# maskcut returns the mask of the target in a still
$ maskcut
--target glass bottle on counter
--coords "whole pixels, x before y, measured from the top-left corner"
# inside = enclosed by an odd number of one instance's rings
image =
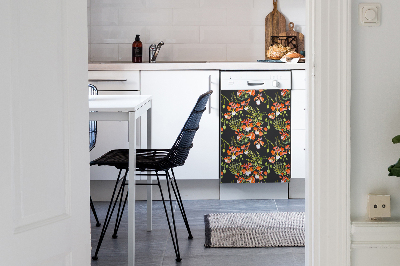
[[[142,63],[142,43],[140,40],[140,35],[136,35],[135,41],[132,44],[132,62],[135,63]]]

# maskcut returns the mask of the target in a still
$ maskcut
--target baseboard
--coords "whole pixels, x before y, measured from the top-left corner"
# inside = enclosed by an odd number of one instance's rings
[[[288,190],[287,183],[257,184],[220,184],[218,180],[177,180],[182,198],[186,200],[215,199],[277,199],[288,198]],[[94,201],[109,201],[115,182],[114,180],[91,180],[91,196]],[[292,179],[289,185],[289,198],[304,198],[305,194],[304,189],[304,179]],[[149,186],[138,185],[136,188],[136,200],[146,200],[147,188]],[[158,186],[152,186],[154,200],[161,200],[161,197]],[[220,195],[220,185],[230,185],[231,190],[226,190],[222,189]],[[166,191],[166,180],[160,180],[164,191]],[[146,181],[137,181],[137,183],[146,183]]]
[[[289,184],[289,198],[305,198],[305,178],[291,178]]]
[[[187,200],[212,199],[219,199],[219,180],[177,180],[178,183],[182,199]],[[91,180],[91,194],[93,201],[109,201],[112,194],[112,191],[116,181],[106,180]],[[147,186],[143,185],[136,185],[136,200],[147,200]],[[161,200],[161,195],[158,186],[152,186],[153,194],[153,200]],[[163,193],[167,193],[166,182],[165,180],[160,180],[163,191]],[[137,183],[146,183],[146,181],[137,181]]]
[[[220,184],[220,199],[223,200],[251,199],[288,199],[288,183],[272,183],[250,184],[251,183],[239,184],[230,183],[226,184]]]

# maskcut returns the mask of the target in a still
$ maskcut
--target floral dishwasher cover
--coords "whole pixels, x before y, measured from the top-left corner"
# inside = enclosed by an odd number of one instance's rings
[[[291,144],[290,128],[291,114],[290,107],[291,91],[286,89],[270,89],[266,90],[221,90],[220,101],[220,145],[221,183],[263,183],[286,182],[290,181],[290,169],[291,158],[290,154]]]

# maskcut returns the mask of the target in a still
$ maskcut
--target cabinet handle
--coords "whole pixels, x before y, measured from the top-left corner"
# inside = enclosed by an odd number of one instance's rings
[[[250,86],[259,86],[264,85],[264,82],[251,82],[247,81],[247,85]]]
[[[127,81],[127,79],[90,79],[87,81],[92,82],[108,82],[123,81]]]
[[[209,114],[211,114],[211,94],[209,97],[209,101],[208,99],[209,103]],[[211,91],[211,75],[209,75],[209,91]]]

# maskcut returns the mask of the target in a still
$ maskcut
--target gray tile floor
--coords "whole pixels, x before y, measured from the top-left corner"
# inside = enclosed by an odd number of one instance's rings
[[[146,232],[146,201],[136,201],[136,266],[170,266],[174,265],[185,266],[220,266],[259,266],[263,265],[268,266],[305,266],[305,252],[304,247],[253,248],[205,248],[204,215],[210,213],[233,212],[305,211],[305,199],[276,200],[236,200],[232,201],[208,200],[190,200],[184,201],[186,212],[194,239],[187,240],[187,232],[181,216],[179,210],[175,211],[177,223],[178,238],[182,262],[176,262],[174,251],[161,201],[153,201],[153,232]],[[111,222],[99,253],[97,261],[92,261],[92,266],[121,265],[127,265],[127,217],[125,213],[118,232],[118,239],[111,239],[114,221]],[[96,228],[93,214],[91,218],[92,234],[92,254],[93,256],[102,227]],[[95,202],[96,210],[102,223],[107,211],[108,202]]]

